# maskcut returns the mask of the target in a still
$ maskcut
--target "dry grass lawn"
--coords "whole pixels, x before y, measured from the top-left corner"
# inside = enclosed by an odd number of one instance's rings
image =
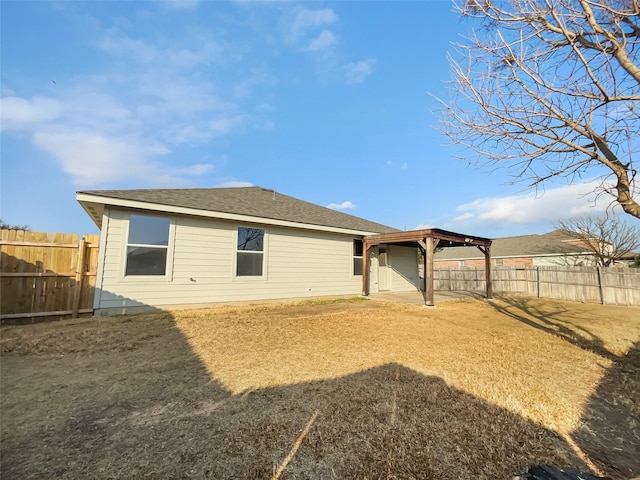
[[[442,303],[435,309],[360,299],[258,304],[156,314],[80,320],[2,328],[1,468],[3,478],[216,478],[508,479],[536,463],[592,469],[618,480],[640,475],[640,308],[593,305],[509,296],[490,302],[476,300]]]

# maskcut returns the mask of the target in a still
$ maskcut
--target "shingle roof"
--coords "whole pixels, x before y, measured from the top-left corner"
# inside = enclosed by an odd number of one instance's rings
[[[373,222],[298,199],[260,187],[240,187],[239,188],[177,189],[96,190],[76,192],[81,194],[160,205],[188,208],[198,210],[250,216],[268,219],[376,233],[388,233],[399,231],[391,227]]]
[[[507,257],[557,255],[566,255],[586,252],[585,249],[567,242],[570,239],[560,230],[555,231],[541,235],[528,235],[498,238],[494,239],[491,248],[491,256],[494,258]],[[435,260],[458,260],[467,259],[484,258],[484,255],[477,249],[473,247],[451,247],[437,252],[434,256]]]

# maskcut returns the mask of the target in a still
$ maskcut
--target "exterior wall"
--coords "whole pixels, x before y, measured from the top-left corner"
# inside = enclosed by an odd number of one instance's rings
[[[391,268],[391,290],[396,292],[403,291],[413,291],[419,289],[420,280],[418,272],[417,249],[413,247],[404,247],[392,245],[387,247],[389,251],[389,264]]]
[[[516,258],[502,258],[502,266],[513,266],[534,265],[535,260],[531,257],[520,257]],[[492,259],[492,265],[496,265],[495,259]]]
[[[105,211],[96,294],[94,305],[97,314],[113,314],[161,307],[181,305],[197,305],[220,302],[309,297],[328,295],[359,295],[362,291],[362,276],[353,275],[353,236],[334,233],[301,230],[275,226],[251,225],[228,221],[181,216],[166,216],[172,220],[168,253],[168,271],[166,277],[141,276],[124,276],[129,214],[142,212],[112,209]],[[235,277],[236,233],[239,226],[253,226],[266,229],[263,277]]]
[[[502,265],[497,265],[496,258],[492,256],[491,262],[492,266],[511,266],[534,265],[534,259],[531,257],[514,257],[497,259],[502,261]],[[442,260],[438,261],[434,261],[434,268],[456,268],[460,267],[458,260]],[[484,258],[480,259],[464,259],[464,264],[463,268],[484,268]]]
[[[595,266],[596,262],[592,256],[588,254],[584,254],[580,255],[561,255],[544,257],[534,258],[532,264],[536,266]]]

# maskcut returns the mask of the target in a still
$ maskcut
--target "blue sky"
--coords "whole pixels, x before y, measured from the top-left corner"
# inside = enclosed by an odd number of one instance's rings
[[[93,233],[98,230],[75,200],[75,191],[91,189],[211,187],[257,185],[401,229],[436,227],[480,236],[497,237],[550,231],[557,217],[594,211],[591,184],[549,186],[543,196],[511,184],[502,171],[490,173],[466,166],[436,128],[434,96],[445,97],[449,71],[446,55],[472,25],[458,17],[449,1],[383,2],[184,2],[1,2],[1,218],[8,223],[29,225],[33,230]]]

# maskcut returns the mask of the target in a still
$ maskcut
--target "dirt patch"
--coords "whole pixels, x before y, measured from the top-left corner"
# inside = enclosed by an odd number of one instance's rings
[[[297,302],[70,321],[2,328],[2,411],[1,466],[3,478],[269,478],[281,470],[283,478],[510,478],[535,463],[587,468],[586,459],[616,479],[640,474],[636,456],[638,428],[639,392],[637,343],[640,338],[640,310],[527,299],[501,299],[491,303],[476,300],[448,303],[435,309],[371,301]],[[309,423],[297,450],[292,449]],[[611,427],[614,415],[620,428]]]

